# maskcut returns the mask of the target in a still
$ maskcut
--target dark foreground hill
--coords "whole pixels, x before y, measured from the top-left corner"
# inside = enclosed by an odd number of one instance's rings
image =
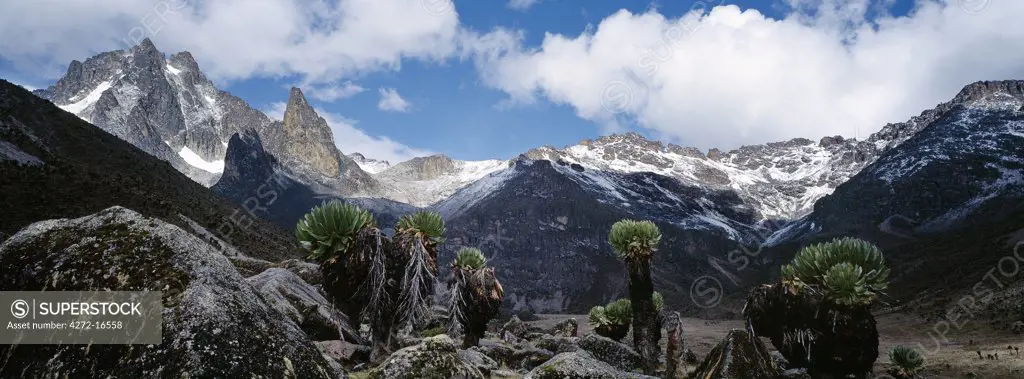
[[[245,210],[220,198],[210,190],[194,182],[167,163],[114,136],[16,85],[0,79],[0,216],[0,241],[31,223],[47,219],[82,217],[116,205],[135,210],[147,216],[161,219],[207,239],[214,236],[236,247],[244,254],[270,260],[279,260],[296,256],[291,237],[269,222],[249,215]]]

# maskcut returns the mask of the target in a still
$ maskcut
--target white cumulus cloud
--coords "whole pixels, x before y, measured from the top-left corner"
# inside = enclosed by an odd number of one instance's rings
[[[10,61],[19,69],[50,78],[61,75],[60,69],[73,59],[81,60],[99,52],[127,48],[148,37],[164,52],[191,51],[206,74],[217,80],[244,79],[255,76],[299,75],[305,83],[327,83],[369,72],[399,69],[402,59],[441,60],[458,50],[459,22],[450,0],[274,0],[98,0],[86,2],[55,0],[28,1],[4,1],[0,19],[0,58]]]
[[[978,80],[1024,79],[1024,49],[1017,48],[1024,37],[1024,2],[990,1],[987,9],[922,0],[907,17],[882,16],[871,22],[865,15],[870,9],[868,0],[788,0],[797,11],[778,21],[753,10],[744,11],[733,5],[715,7],[707,12],[692,12],[678,18],[667,18],[654,9],[640,15],[621,10],[577,35],[547,34],[540,46],[519,46],[477,61],[483,82],[508,94],[508,102],[523,105],[543,99],[573,107],[577,115],[613,131],[623,124],[635,124],[667,139],[703,148],[735,146],[801,137],[815,138],[827,135],[864,136],[890,122],[902,121],[953,97],[962,86]]]
[[[406,100],[400,96],[396,89],[392,88],[379,88],[380,99],[378,103],[378,109],[383,111],[400,112],[408,112],[412,105]]]
[[[306,89],[306,93],[311,97],[320,101],[331,102],[343,99],[349,98],[365,91],[366,89],[349,81],[339,84],[317,85],[313,84],[302,86]]]

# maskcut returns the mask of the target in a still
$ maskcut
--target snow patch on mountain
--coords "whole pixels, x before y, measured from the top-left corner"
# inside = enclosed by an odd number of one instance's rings
[[[59,107],[68,112],[72,113],[86,121],[91,122],[90,118],[85,111],[90,109],[100,98],[103,92],[111,88],[112,83],[110,80],[102,82],[86,94],[70,99],[69,104],[63,105],[59,105]]]
[[[371,174],[375,174],[383,171],[391,167],[390,161],[380,160],[365,157],[360,153],[353,153],[346,155],[350,158],[364,171]]]
[[[503,170],[498,170],[490,172],[485,176],[465,186],[454,191],[454,193],[443,201],[432,206],[433,209],[440,213],[444,217],[449,218],[466,209],[486,198],[500,188],[511,179],[517,176],[518,172],[517,168],[514,167]]]
[[[386,186],[384,198],[421,207],[427,207],[450,197],[463,187],[492,173],[508,167],[508,162],[497,160],[487,161],[453,161],[454,169],[426,180],[417,180],[405,175],[392,175],[390,171],[382,170],[373,176]]]
[[[182,147],[178,154],[185,162],[192,166],[214,174],[218,174],[223,173],[225,163],[223,159],[215,161],[207,161],[187,147]]]

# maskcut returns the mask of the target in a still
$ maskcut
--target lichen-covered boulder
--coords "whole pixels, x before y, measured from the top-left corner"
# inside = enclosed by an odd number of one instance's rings
[[[531,346],[523,346],[523,347],[515,350],[512,355],[508,363],[509,367],[525,370],[529,370],[551,359],[555,354],[551,351]]]
[[[620,371],[607,363],[598,360],[589,353],[583,350],[574,352],[562,353],[557,355],[548,361],[528,372],[524,378],[529,379],[629,379],[652,378],[639,374]]]
[[[5,363],[0,366],[0,377],[274,377],[335,378],[344,375],[339,366],[326,358],[297,325],[265,301],[245,280],[223,254],[203,240],[171,224],[144,216],[122,207],[113,207],[83,218],[42,221],[28,226],[0,245],[0,290],[49,291],[163,291],[162,343],[155,345],[5,345],[0,348]]]
[[[482,339],[480,345],[471,347],[470,350],[478,351],[499,363],[507,365],[511,367],[510,363],[512,356],[515,352],[514,348],[503,343],[496,343]]]
[[[513,370],[501,369],[491,371],[490,375],[490,379],[522,379],[523,375]]]
[[[262,294],[271,305],[294,321],[312,339],[316,341],[345,340],[357,344],[365,345],[366,343],[351,325],[347,316],[339,311],[314,287],[310,285],[290,270],[282,268],[271,268],[259,274],[245,280]]]
[[[642,359],[640,355],[630,347],[624,344],[596,334],[589,334],[579,340],[578,345],[581,349],[588,351],[591,355],[597,359],[610,364],[620,370],[636,370],[642,363]]]
[[[490,376],[491,372],[499,368],[499,363],[480,352],[475,350],[459,350],[459,354],[463,361],[475,367],[485,376]]]
[[[437,336],[424,338],[421,344],[400,349],[392,354],[378,367],[370,371],[369,378],[374,379],[484,379],[484,374],[471,362],[467,362],[460,353],[456,343],[446,335],[442,334]]]
[[[575,337],[568,337],[546,336],[533,342],[534,345],[540,348],[548,350],[556,354],[566,352],[570,352],[579,350],[579,338]]]
[[[554,336],[565,337],[578,337],[578,324],[577,320],[573,318],[569,318],[558,323],[547,333]]]
[[[533,346],[528,343],[524,343],[513,347],[502,343],[485,342],[480,345],[470,348],[471,351],[476,351],[492,359],[500,364],[513,369],[529,370],[552,358],[555,354],[551,351]]]
[[[323,282],[322,273],[318,264],[296,259],[289,259],[279,263],[277,266],[288,270],[294,273],[304,281],[311,285],[318,285]]]
[[[757,338],[751,336],[746,330],[732,329],[723,341],[716,345],[690,377],[706,379],[739,379],[760,378],[767,379],[778,378],[781,373],[778,367],[776,367],[764,344]]]
[[[337,340],[333,341],[315,341],[316,344],[326,356],[348,367],[354,366],[357,364],[369,362],[371,350],[369,346],[350,343],[346,341]]]
[[[228,255],[228,258],[242,276],[247,277],[259,274],[271,268],[284,268],[299,276],[302,280],[311,285],[317,285],[322,283],[322,276],[319,265],[313,263],[295,259],[290,259],[277,263],[268,261],[239,254],[234,255]]]

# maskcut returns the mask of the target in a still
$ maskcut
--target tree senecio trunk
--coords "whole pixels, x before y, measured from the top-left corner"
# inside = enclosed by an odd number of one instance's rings
[[[627,262],[629,273],[629,291],[631,300],[632,312],[633,342],[634,348],[643,358],[643,370],[646,375],[655,375],[659,363],[660,349],[658,342],[660,338],[660,318],[653,302],[653,284],[650,271],[650,258],[632,259]]]
[[[664,378],[669,379],[675,379],[680,377],[679,374],[680,371],[685,372],[685,367],[680,367],[680,362],[682,362],[683,344],[682,336],[683,330],[681,317],[678,312],[671,312],[667,319],[668,329],[668,337],[666,353],[666,368]]]

